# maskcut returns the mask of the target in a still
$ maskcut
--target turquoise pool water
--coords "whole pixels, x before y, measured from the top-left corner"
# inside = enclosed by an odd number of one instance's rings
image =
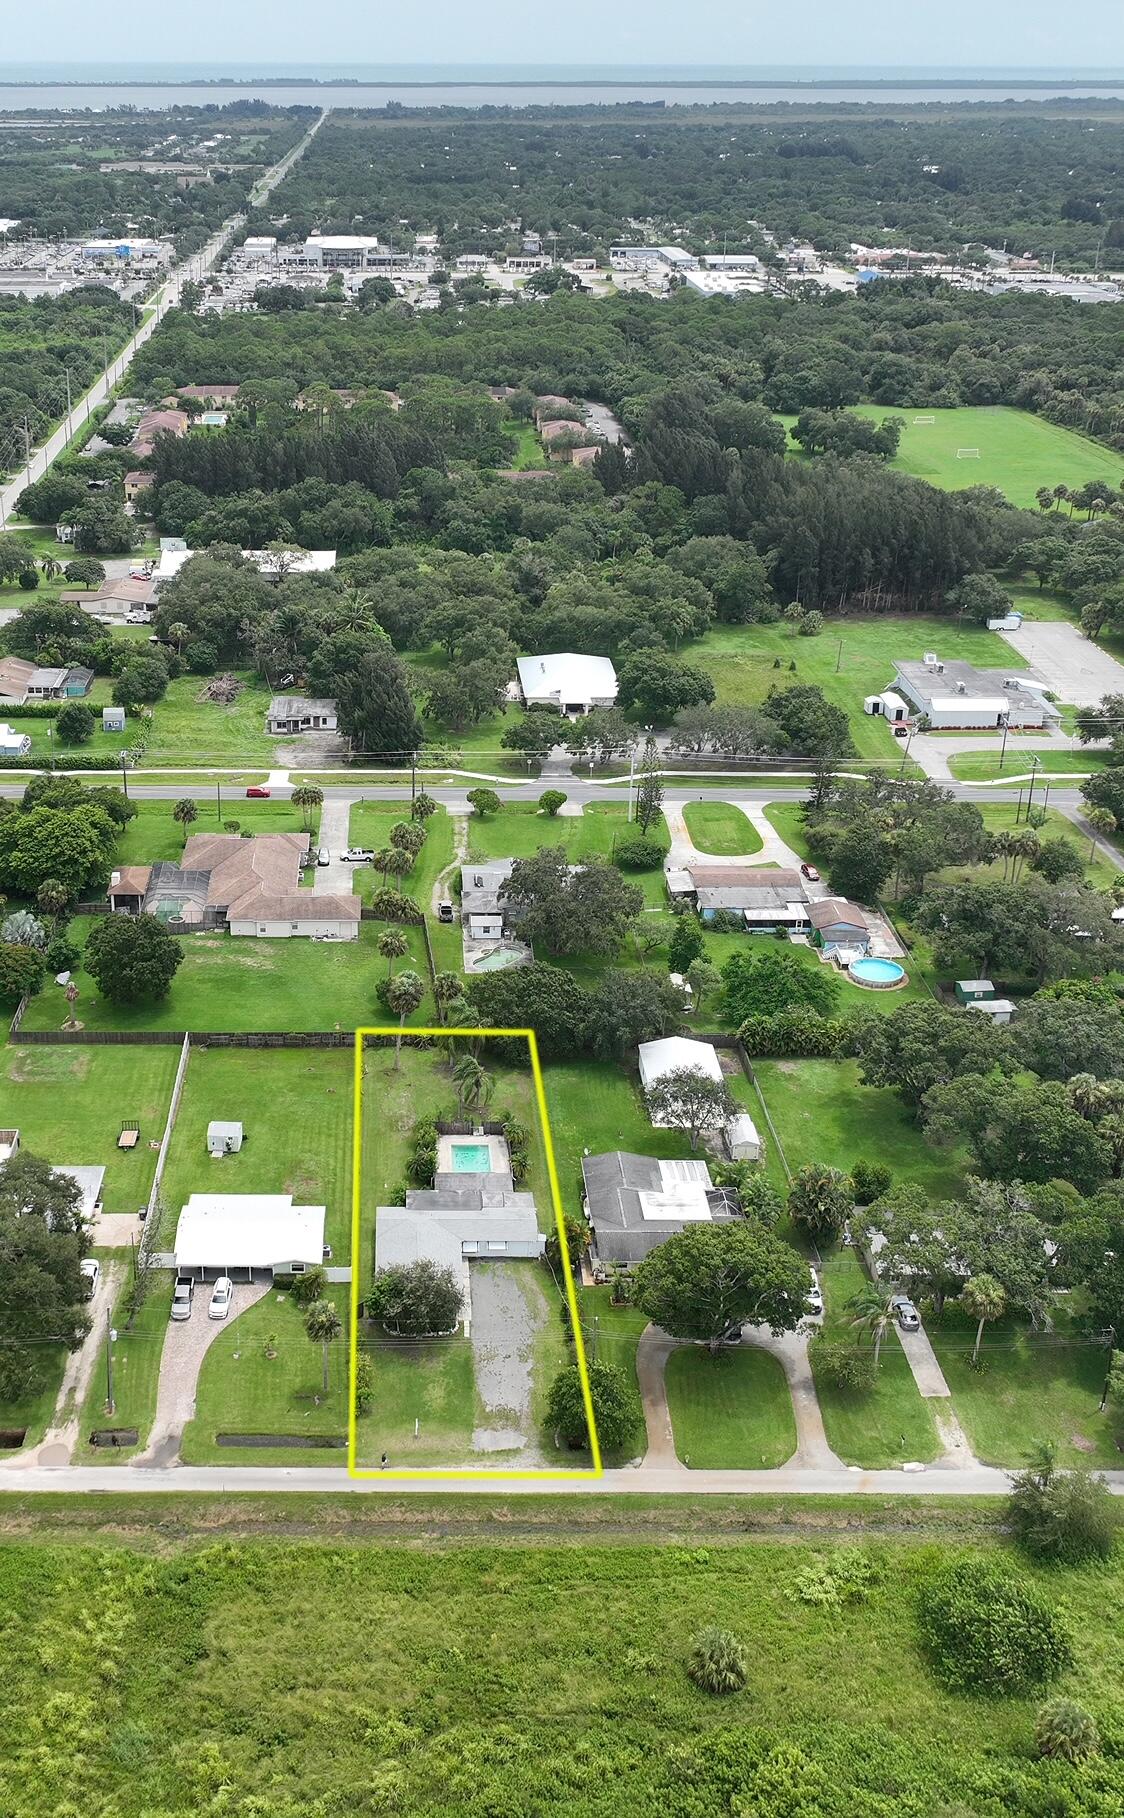
[[[851,962],[848,969],[850,976],[861,983],[886,986],[900,983],[905,977],[904,968],[896,962],[888,959],[872,957],[866,957]]]
[[[490,1172],[490,1146],[485,1143],[476,1143],[454,1142],[451,1147],[453,1172]]]

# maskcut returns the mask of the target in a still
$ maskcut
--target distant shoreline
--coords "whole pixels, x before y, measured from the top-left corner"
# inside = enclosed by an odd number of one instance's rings
[[[1124,76],[1058,76],[1050,78],[1009,76],[973,77],[784,78],[679,76],[503,78],[413,78],[281,76],[256,76],[193,78],[98,78],[2,79],[0,86],[5,89],[112,89],[161,88],[236,89],[241,87],[351,89],[391,87],[402,89],[551,89],[563,87],[590,89],[676,89],[857,90],[905,89],[913,91],[1007,87],[1013,91],[1056,92],[1059,85],[1072,88],[1083,82],[1100,89],[1115,88],[1124,93]]]

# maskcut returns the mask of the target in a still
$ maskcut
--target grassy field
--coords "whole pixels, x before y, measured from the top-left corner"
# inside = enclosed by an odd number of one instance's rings
[[[188,675],[171,682],[163,699],[155,705],[145,761],[147,765],[274,762],[281,747],[295,742],[273,738],[265,732],[265,720],[272,692],[249,671],[239,672],[245,686],[233,704],[223,705],[198,700],[208,678]]]
[[[839,1609],[816,1600],[849,1516],[829,1505],[790,1533],[782,1510],[765,1512],[777,1537],[745,1536],[746,1509],[727,1512],[716,1544],[682,1498],[653,1540],[620,1522],[600,1541],[575,1498],[561,1521],[549,1499],[476,1499],[466,1532],[464,1498],[421,1502],[389,1531],[388,1497],[346,1499],[355,1515],[324,1516],[321,1498],[285,1498],[286,1532],[272,1511],[231,1496],[186,1515],[183,1498],[132,1499],[129,1510],[81,1508],[68,1527],[29,1537],[16,1510],[0,1556],[0,1654],[11,1732],[0,1766],[0,1803],[11,1818],[36,1818],[73,1804],[74,1761],[83,1758],[82,1807],[93,1815],[205,1812],[208,1805],[301,1818],[365,1806],[429,1818],[500,1811],[546,1818],[608,1818],[623,1811],[679,1818],[739,1810],[760,1818],[853,1818],[856,1813],[1110,1813],[1124,1797],[1124,1767],[1112,1742],[1124,1721],[1124,1566],[1037,1574],[993,1539],[974,1540],[1064,1609],[1075,1658],[1056,1689],[1091,1709],[1109,1746],[1084,1768],[1037,1761],[1032,1738],[1038,1698],[972,1699],[943,1689],[923,1657],[913,1612],[932,1573],[973,1544],[970,1512],[945,1532],[903,1505],[898,1531],[855,1536],[870,1569],[868,1589]],[[741,1695],[718,1700],[695,1688],[684,1669],[694,1637],[711,1623],[731,1629],[744,1642],[749,1680]],[[632,1524],[650,1519],[644,1499],[629,1499]]]
[[[754,1071],[793,1172],[813,1161],[848,1171],[858,1159],[879,1160],[892,1169],[896,1181],[916,1182],[936,1197],[953,1196],[964,1178],[955,1153],[937,1149],[929,1144],[892,1089],[861,1086],[855,1061],[755,1060]]]
[[[855,412],[877,422],[888,416],[900,416],[905,423],[897,455],[889,465],[943,489],[960,489],[978,485],[998,487],[1016,505],[1036,509],[1035,491],[1040,487],[1064,484],[1074,490],[1091,480],[1105,480],[1115,487],[1124,477],[1124,458],[1106,446],[1026,411],[996,406],[937,409],[931,412],[877,405],[858,405]],[[958,450],[978,448],[978,458],[958,458]],[[927,415],[935,419],[927,423],[916,420]]]
[[[879,1370],[872,1391],[860,1395],[834,1388],[817,1375],[816,1389],[828,1442],[842,1461],[869,1469],[890,1468],[912,1461],[929,1462],[938,1457],[940,1446],[930,1406],[921,1396],[895,1331],[888,1332],[882,1344]],[[824,1330],[837,1342],[856,1343],[861,1336],[850,1324],[850,1303],[866,1279],[853,1251],[841,1247],[826,1258],[819,1272],[825,1300]]]
[[[1099,1410],[1108,1361],[1105,1347],[1084,1342],[1080,1329],[1060,1310],[1053,1333],[1037,1334],[1011,1317],[985,1329],[978,1370],[970,1365],[976,1326],[955,1306],[947,1306],[942,1319],[927,1317],[926,1326],[952,1393],[955,1408],[975,1453],[983,1462],[1009,1466],[1023,1465],[1036,1442],[1053,1439],[1065,1465],[1089,1464],[1115,1470],[1121,1469],[1122,1436],[1118,1410]]]
[[[627,837],[640,837],[639,828],[627,820],[627,803],[587,803],[581,816],[546,816],[530,804],[505,804],[501,811],[482,820],[474,814],[468,821],[468,860],[530,857],[542,846],[564,846],[568,861],[576,864],[592,857],[610,861],[616,843]],[[642,889],[648,906],[666,904],[662,867],[646,872],[626,872],[627,880]],[[671,841],[662,814],[644,837],[667,850]]]
[[[949,766],[953,776],[961,781],[982,781],[1007,780],[1016,775],[1029,775],[1033,769],[1031,752],[1012,749],[1009,743],[1005,759],[1000,769],[1000,751],[975,751],[949,755]],[[1097,772],[1105,767],[1105,757],[1096,750],[1049,750],[1038,752],[1039,761],[1036,771],[1037,777],[1083,775]]]
[[[355,942],[236,938],[221,934],[198,934],[183,938],[184,959],[167,996],[160,1002],[120,1008],[99,997],[93,980],[81,969],[76,978],[80,994],[78,1017],[88,1028],[223,1031],[262,1030],[351,1030],[381,1016],[374,993],[377,969],[385,966],[376,949],[379,923],[365,922]],[[31,1001],[25,1022],[27,1028],[60,1027],[64,1018],[55,998],[43,994]],[[432,1018],[432,1002],[428,997],[410,1022],[423,1023]],[[80,918],[73,926],[78,940],[86,933]]]
[[[181,798],[194,800],[198,816],[186,827],[186,836],[225,832],[227,822],[238,822],[238,830],[256,835],[305,830],[305,820],[301,810],[282,800],[248,800],[224,781],[204,792],[197,779]],[[173,817],[174,801],[133,799],[137,812],[123,831],[115,853],[115,864],[146,864],[164,860],[180,863],[185,842],[185,830]],[[310,815],[313,845],[320,815],[318,809]]]
[[[713,1357],[706,1351],[687,1345],[672,1352],[667,1362],[665,1380],[677,1454],[682,1462],[696,1469],[760,1469],[781,1466],[796,1450],[796,1430],[789,1390],[781,1364],[771,1354],[751,1346],[723,1351]]]
[[[442,808],[425,823],[427,834],[426,842],[411,870],[401,881],[399,887],[417,901],[428,914],[432,888],[439,874],[453,858],[453,818]],[[352,846],[379,850],[389,845],[390,828],[408,816],[408,803],[358,802],[350,810],[349,839]],[[369,865],[354,866],[356,889],[366,901],[383,882]]]
[[[515,452],[509,466],[516,470],[546,469],[549,465],[538,436],[533,426],[528,422],[513,421],[504,424],[505,433],[512,439]]]
[[[831,620],[820,637],[805,638],[787,624],[716,627],[701,643],[685,648],[686,660],[706,670],[714,680],[719,702],[732,705],[760,705],[771,688],[785,689],[798,683],[819,686],[827,698],[847,712],[857,756],[901,766],[903,749],[882,718],[862,713],[864,696],[887,688],[893,681],[895,660],[919,660],[926,650],[936,648],[944,660],[966,660],[979,666],[1023,667],[1010,646],[997,634],[944,619],[889,617]]]
[[[326,1206],[325,1234],[338,1264],[347,1264],[350,1242],[352,1106],[352,1050],[241,1050],[196,1048],[191,1053],[162,1187],[162,1198],[175,1215],[192,1192],[291,1193],[298,1203]],[[206,1147],[207,1124],[214,1119],[242,1121],[245,1143],[240,1152],[214,1160]]]
[[[741,809],[730,803],[717,801],[694,801],[683,804],[683,817],[693,844],[702,852],[718,856],[750,855],[762,850],[762,840],[753,825]]]
[[[114,1413],[110,1417],[106,1408],[106,1374],[103,1348],[100,1352],[80,1416],[80,1438],[74,1461],[81,1464],[91,1457],[98,1463],[126,1462],[144,1448],[155,1413],[161,1354],[168,1327],[174,1275],[170,1270],[158,1274],[130,1330],[126,1315],[126,1289],[122,1290],[113,1319],[118,1335],[113,1348]],[[135,1427],[138,1432],[138,1446],[125,1449],[99,1449],[96,1455],[87,1443],[92,1428]]]
[[[103,1201],[107,1213],[134,1212],[147,1201],[168,1108],[179,1052],[173,1047],[14,1046],[0,1047],[0,1089],[6,1101],[4,1117],[19,1125],[23,1147],[55,1164],[105,1166]],[[137,1149],[123,1153],[116,1146],[122,1122],[136,1120],[141,1128]],[[61,1024],[66,1013],[58,991],[47,1001],[53,1014],[46,1026]]]
[[[347,1287],[333,1285],[327,1293],[345,1319],[345,1333],[329,1347],[329,1395],[322,1395],[322,1347],[307,1339],[300,1310],[287,1292],[275,1289],[229,1323],[207,1352],[199,1376],[195,1416],[185,1430],[181,1454],[185,1463],[259,1466],[274,1463],[341,1466],[345,1456],[340,1449],[298,1448],[233,1449],[216,1445],[217,1433],[257,1433],[304,1437],[315,1435],[346,1436],[348,1353],[346,1329]]]

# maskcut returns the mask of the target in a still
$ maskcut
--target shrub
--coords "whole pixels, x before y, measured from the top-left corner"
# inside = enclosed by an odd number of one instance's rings
[[[984,1556],[957,1560],[936,1573],[922,1589],[917,1607],[922,1640],[937,1674],[951,1689],[995,1695],[1024,1696],[1051,1680],[1071,1664],[1072,1652],[1068,1634],[1058,1615],[1032,1585],[1016,1577],[998,1561]]]
[[[357,1414],[362,1415],[369,1413],[373,1405],[375,1389],[373,1363],[369,1355],[362,1354],[357,1359],[355,1379],[355,1402]]]
[[[92,737],[95,727],[95,717],[91,709],[78,701],[66,703],[57,716],[56,727],[59,740],[63,745],[78,745],[86,743]]]
[[[748,1680],[748,1666],[742,1646],[732,1632],[716,1627],[708,1627],[694,1639],[688,1661],[688,1675],[701,1689],[716,1695],[728,1695],[743,1689]]]
[[[543,813],[552,818],[558,815],[567,798],[564,792],[554,789],[548,789],[542,793],[538,799],[538,806]]]
[[[876,1370],[872,1349],[851,1343],[833,1341],[824,1333],[812,1339],[809,1350],[817,1384],[837,1389],[849,1394],[865,1394],[874,1389]]]
[[[851,1176],[856,1202],[861,1205],[870,1205],[888,1191],[892,1184],[892,1171],[884,1164],[860,1159],[852,1167]]]
[[[408,895],[385,887],[375,892],[370,900],[370,908],[377,919],[417,925],[423,921],[423,912],[418,903]]]
[[[618,1452],[626,1448],[642,1427],[642,1413],[637,1392],[620,1367],[611,1363],[599,1362],[589,1364],[588,1375],[595,1422],[601,1448],[608,1452]],[[547,1423],[566,1446],[575,1449],[587,1449],[589,1445],[588,1423],[577,1364],[562,1367],[551,1384],[547,1403]]]
[[[662,865],[664,854],[663,848],[656,842],[640,838],[619,841],[614,848],[612,856],[614,861],[620,868],[628,870],[647,870],[656,868]]]
[[[368,1309],[392,1331],[408,1336],[425,1337],[448,1333],[457,1326],[462,1308],[462,1291],[453,1270],[439,1266],[429,1259],[422,1260],[385,1271],[376,1276],[368,1301]]]
[[[738,1034],[748,1055],[762,1057],[835,1059],[849,1052],[851,1041],[851,1024],[845,1019],[821,1016],[807,1006],[801,1006],[767,1014],[754,1015],[745,1019],[738,1028]]]
[[[35,591],[38,587],[41,580],[37,569],[30,567],[20,571],[18,578],[18,584],[21,589],[27,591]]]
[[[318,1265],[314,1265],[302,1274],[293,1276],[291,1292],[294,1300],[298,1306],[305,1307],[324,1297],[326,1289],[326,1277],[324,1269]]]
[[[1083,1708],[1071,1700],[1059,1697],[1045,1704],[1038,1713],[1035,1725],[1035,1741],[1039,1755],[1047,1759],[1056,1759],[1075,1764],[1100,1751],[1100,1737],[1094,1720]]]
[[[51,976],[56,976],[65,971],[75,971],[79,965],[81,957],[80,948],[64,935],[58,935],[47,946],[44,957],[46,967]]]
[[[1106,1485],[1083,1470],[1056,1470],[1054,1446],[1044,1443],[1033,1456],[1027,1469],[1014,1476],[1007,1508],[1009,1523],[1019,1544],[1035,1559],[1049,1563],[1077,1564],[1093,1558],[1108,1558],[1118,1524],[1118,1510]]]

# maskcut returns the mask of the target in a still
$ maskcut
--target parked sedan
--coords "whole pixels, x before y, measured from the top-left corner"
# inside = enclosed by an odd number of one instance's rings
[[[915,1332],[920,1330],[920,1317],[912,1301],[906,1295],[897,1295],[892,1298],[891,1306],[900,1329],[907,1332]]]
[[[212,1320],[225,1320],[230,1310],[233,1293],[233,1283],[230,1277],[220,1276],[215,1283],[210,1302],[208,1316]]]
[[[173,1321],[184,1321],[190,1318],[192,1309],[194,1282],[190,1279],[178,1279],[175,1284],[170,1316]]]
[[[820,881],[820,874],[817,868],[809,862],[803,862],[800,867],[800,871],[804,878],[810,881],[816,882]]]
[[[245,793],[247,798],[260,799],[269,799],[271,795],[271,790],[265,786],[249,786]]]

